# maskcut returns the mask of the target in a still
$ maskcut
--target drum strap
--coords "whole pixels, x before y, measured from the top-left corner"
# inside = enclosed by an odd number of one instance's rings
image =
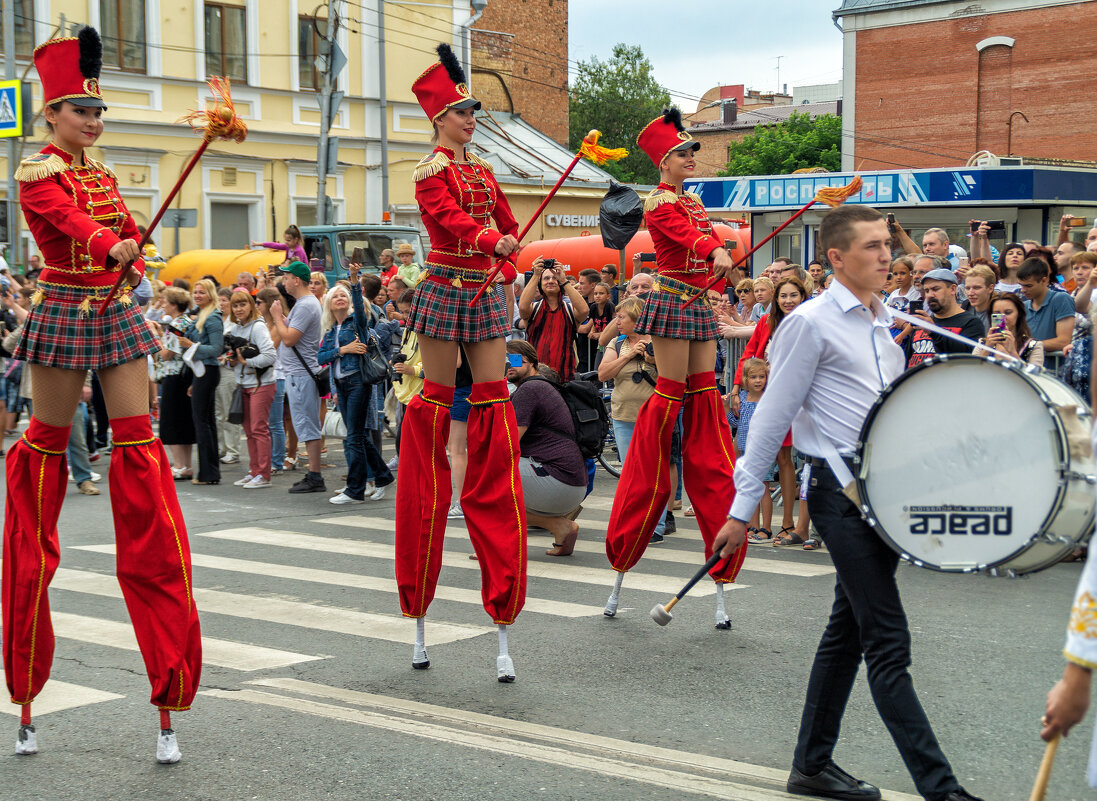
[[[805,407],[800,413],[794,423],[794,427],[817,443],[821,452],[818,456],[823,459],[843,488],[843,493],[847,495],[857,508],[862,508],[854,477],[852,473],[830,438],[823,434],[821,430],[816,426],[810,413]]]
[[[904,312],[900,312],[894,309],[889,309],[893,317],[924,329],[933,333],[953,340],[972,347],[988,351],[1003,359],[1010,361],[1018,361],[1017,357],[990,347],[934,324],[922,318]]]

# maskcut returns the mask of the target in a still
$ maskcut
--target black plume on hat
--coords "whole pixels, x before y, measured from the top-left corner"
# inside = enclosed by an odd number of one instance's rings
[[[462,84],[467,83],[465,74],[456,57],[452,51],[449,45],[442,43],[436,49],[441,63],[446,70],[451,80],[456,84]]]
[[[673,107],[668,109],[664,109],[663,116],[665,122],[674,126],[676,130],[680,132],[685,130],[680,109],[676,107]]]
[[[90,26],[86,26],[79,29],[78,36],[80,57],[79,62],[79,69],[84,78],[91,79],[99,79],[102,66],[102,43],[98,32]]]

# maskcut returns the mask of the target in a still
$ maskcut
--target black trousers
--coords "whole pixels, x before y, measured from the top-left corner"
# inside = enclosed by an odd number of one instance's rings
[[[216,365],[207,366],[204,375],[193,379],[191,395],[191,405],[198,459],[196,477],[200,481],[220,481],[220,468],[215,410],[215,396],[217,387],[220,381],[220,371]]]
[[[829,468],[812,466],[807,509],[830,553],[838,575],[830,620],[819,644],[810,676],[794,761],[796,768],[811,776],[826,766],[838,739],[842,717],[863,655],[867,667],[870,690],[877,710],[894,740],[920,794],[932,801],[943,798],[960,787],[919,702],[908,668],[911,662],[910,633],[895,578],[899,556],[862,520],[854,504],[843,494],[839,483]]]

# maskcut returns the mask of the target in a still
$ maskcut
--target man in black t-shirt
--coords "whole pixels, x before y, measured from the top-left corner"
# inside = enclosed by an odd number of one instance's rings
[[[929,272],[922,278],[922,290],[924,308],[915,312],[916,315],[945,329],[962,335],[974,341],[984,336],[986,332],[983,324],[973,313],[961,309],[956,300],[957,282],[955,274],[949,269],[939,268]],[[911,338],[907,365],[908,369],[938,354],[961,353],[972,353],[973,347],[944,336],[916,327]]]
[[[553,547],[545,552],[551,556],[566,556],[573,553],[579,526],[570,518],[586,495],[587,481],[586,464],[577,444],[570,410],[559,391],[548,381],[539,376],[537,350],[526,341],[515,340],[507,343],[507,352],[512,361],[507,371],[507,380],[518,387],[511,397],[519,432],[521,453],[519,466],[528,526],[544,528],[554,536]]]

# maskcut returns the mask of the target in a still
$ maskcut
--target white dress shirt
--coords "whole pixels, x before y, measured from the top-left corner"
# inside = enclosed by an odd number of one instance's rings
[[[728,516],[748,522],[764,491],[763,477],[769,469],[791,425],[795,447],[803,453],[819,457],[824,453],[815,436],[826,436],[842,455],[853,455],[866,414],[885,386],[902,374],[905,365],[902,349],[894,343],[889,330],[893,317],[878,297],[873,297],[870,311],[837,279],[826,292],[813,302],[800,304],[780,325],[770,344],[771,373],[764,394],[752,418],[744,454],[738,461],[734,475],[736,494]]]

